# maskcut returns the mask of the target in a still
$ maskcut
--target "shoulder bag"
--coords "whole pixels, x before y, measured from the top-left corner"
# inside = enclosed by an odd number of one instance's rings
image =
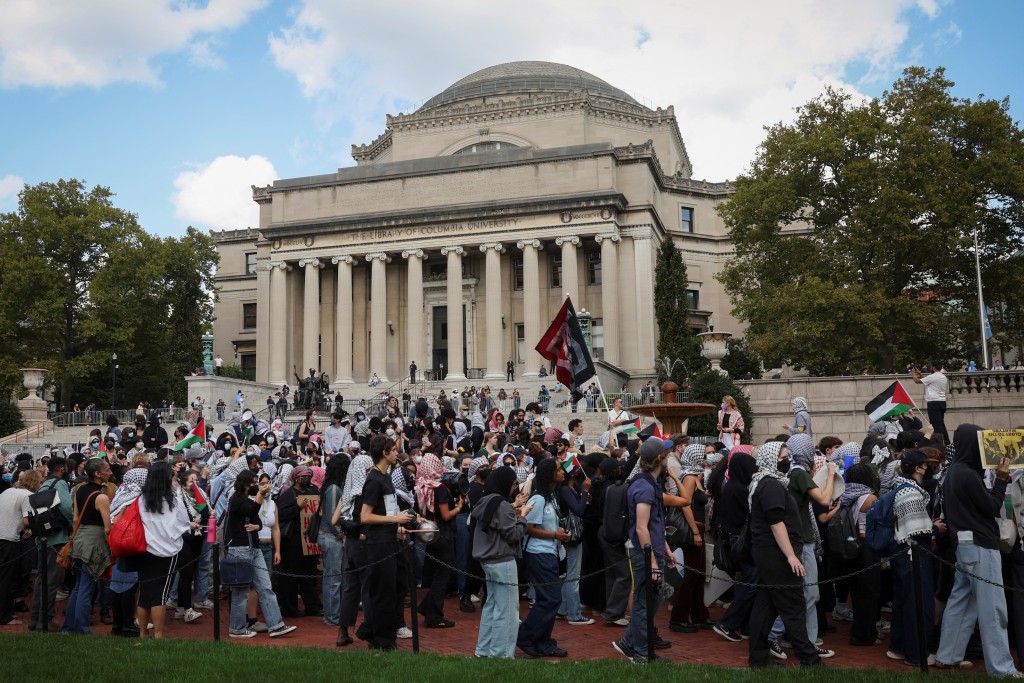
[[[230,588],[247,588],[252,584],[254,575],[251,551],[248,557],[235,556],[228,553],[220,562],[220,577],[222,586]],[[230,534],[227,520],[225,524],[225,536],[228,543],[230,543]],[[253,548],[251,534],[247,532],[250,552]],[[228,513],[225,517],[226,520],[230,519],[230,508]]]
[[[109,539],[111,555],[116,558],[123,558],[146,553],[147,545],[144,526],[141,517],[138,498],[133,503],[128,506],[125,511],[112,527]]]
[[[74,528],[67,543],[61,549],[56,558],[56,563],[62,568],[66,570],[71,569],[73,563],[71,553],[74,540],[80,527],[84,511],[88,506],[89,502],[99,494],[98,490],[88,497],[82,509],[77,516]]]

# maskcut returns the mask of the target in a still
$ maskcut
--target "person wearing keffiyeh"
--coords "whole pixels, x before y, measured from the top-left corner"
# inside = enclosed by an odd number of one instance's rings
[[[705,444],[688,444],[680,457],[680,496],[691,501],[689,505],[682,508],[684,519],[693,532],[693,541],[682,546],[685,566],[703,568],[705,564],[704,534],[705,530],[705,513],[708,497],[701,483],[704,474]],[[691,633],[710,624],[709,612],[704,603],[704,578],[696,572],[685,572],[682,582],[676,592],[669,620],[670,630]]]
[[[807,636],[811,643],[815,642],[818,636],[817,602],[820,598],[818,583],[818,564],[817,560],[820,538],[811,503],[815,502],[826,507],[831,506],[836,469],[835,463],[827,463],[829,475],[824,489],[820,489],[812,478],[815,450],[812,438],[808,433],[798,433],[790,437],[786,444],[792,463],[789,473],[788,490],[796,502],[802,527],[802,547],[801,560],[805,570],[803,590],[806,609],[806,626]],[[784,632],[783,619],[776,620],[769,636],[776,641]],[[833,656],[834,651],[818,648],[818,656],[826,658]]]
[[[852,621],[850,639],[851,645],[866,646],[874,645],[878,634],[876,626],[879,610],[881,570],[878,565],[878,558],[868,550],[862,540],[865,529],[867,510],[877,499],[872,488],[874,475],[870,465],[856,464],[848,471],[846,487],[840,502],[840,511],[848,510],[856,524],[858,536],[859,549],[854,568],[859,571],[850,583],[850,598],[852,605]]]
[[[429,628],[447,628],[454,626],[454,622],[444,618],[444,600],[451,568],[455,563],[454,532],[452,528],[456,515],[462,510],[463,504],[462,498],[456,503],[454,493],[441,481],[446,469],[435,455],[428,453],[418,465],[415,488],[417,504],[420,514],[437,525],[438,533],[434,543],[428,548],[422,581],[424,587],[429,587],[417,610],[425,617],[425,625]]]
[[[786,453],[786,444],[770,441],[758,450],[756,460],[758,470],[753,476],[749,487],[751,558],[758,571],[760,586],[757,591],[749,621],[748,663],[751,668],[768,667],[770,651],[779,647],[777,641],[769,640],[773,622],[778,614],[784,624],[789,639],[802,666],[820,665],[821,655],[806,627],[813,616],[816,631],[816,609],[807,605],[801,579],[814,563],[813,544],[805,544],[800,515],[801,508],[789,492],[790,480],[779,468],[779,458]]]

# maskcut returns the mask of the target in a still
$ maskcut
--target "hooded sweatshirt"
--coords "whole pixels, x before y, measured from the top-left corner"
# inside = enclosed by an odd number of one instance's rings
[[[945,515],[954,547],[961,541],[973,539],[974,544],[980,547],[995,550],[999,550],[999,533],[996,521],[1003,503],[1007,484],[1006,480],[996,479],[990,492],[985,486],[977,432],[981,431],[981,427],[971,424],[962,424],[956,430],[953,437],[954,453],[953,462],[946,473],[942,485],[942,495]]]

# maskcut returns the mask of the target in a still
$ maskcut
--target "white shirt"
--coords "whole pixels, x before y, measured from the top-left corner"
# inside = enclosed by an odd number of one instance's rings
[[[0,540],[15,542],[20,541],[20,533],[24,528],[23,519],[31,514],[31,507],[28,502],[28,498],[33,494],[26,489],[11,488],[0,494]]]
[[[942,371],[937,371],[922,378],[921,381],[925,387],[924,398],[925,402],[934,401],[946,401],[946,396],[948,380]]]
[[[261,542],[268,541],[272,541],[272,530],[276,520],[277,511],[275,502],[268,497],[264,499],[259,511],[259,516],[263,527],[258,532],[258,540]]]
[[[612,409],[608,411],[609,422],[624,420],[630,420],[631,417],[628,411]],[[628,424],[622,424],[614,427],[611,430],[614,435],[619,435]]]
[[[190,530],[190,522],[188,514],[178,497],[174,497],[169,511],[164,500],[163,512],[157,513],[148,511],[143,500],[139,499],[139,510],[146,536],[147,552],[158,557],[173,557],[181,550],[183,543],[182,535]]]

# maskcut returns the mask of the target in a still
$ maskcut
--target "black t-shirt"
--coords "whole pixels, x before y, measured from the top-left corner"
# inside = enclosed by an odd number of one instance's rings
[[[245,524],[258,524],[262,529],[262,523],[259,516],[260,505],[246,496],[234,494],[229,500],[228,527],[226,531],[229,538],[229,546],[236,546],[247,547],[251,543],[254,547],[258,547],[258,531],[251,534],[244,529]]]
[[[434,491],[434,512],[425,515],[438,525],[441,534],[449,535],[454,532],[455,522],[455,517],[448,521],[443,521],[440,512],[440,506],[443,504],[447,505],[450,512],[455,506],[455,500],[446,485],[440,485]]]
[[[776,552],[782,555],[770,527],[782,520],[785,524],[794,553],[799,556],[803,545],[803,528],[795,499],[780,482],[771,478],[765,478],[758,485],[753,497],[751,512],[751,537],[752,549],[764,552]]]
[[[103,486],[91,482],[87,482],[79,487],[75,493],[76,510],[81,513],[81,526],[103,526],[103,519],[96,507],[96,498],[103,490]],[[96,492],[97,496],[93,495]]]
[[[469,484],[468,492],[466,496],[471,506],[474,506],[479,503],[484,494],[484,484],[475,480]]]
[[[399,509],[394,488],[389,476],[383,474],[375,467],[370,470],[363,487],[361,504],[372,506],[372,512],[376,515],[385,516],[397,514]],[[397,536],[397,524],[364,524],[362,528],[367,540],[395,540]]]

